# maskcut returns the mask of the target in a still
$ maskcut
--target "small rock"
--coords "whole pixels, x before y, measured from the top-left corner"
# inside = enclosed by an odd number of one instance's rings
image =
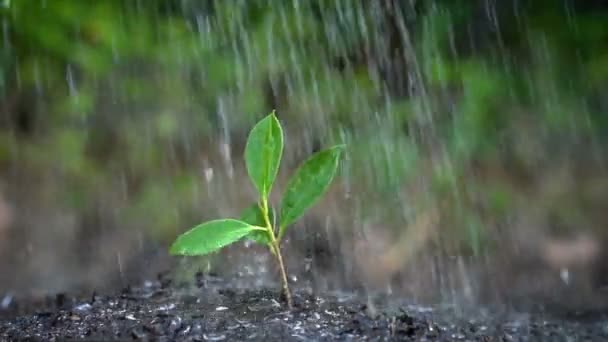
[[[163,311],[168,311],[174,309],[175,309],[176,305],[173,303],[169,303],[171,304],[162,305],[157,309]]]
[[[79,305],[78,305],[75,307],[74,308],[75,311],[86,312],[84,311],[89,311],[92,307],[92,305],[88,303],[84,303]]]
[[[223,334],[203,334],[203,336],[204,340],[209,341],[221,341],[226,339],[226,336]]]
[[[174,318],[170,321],[169,328],[168,328],[170,333],[173,334],[175,334],[182,326],[182,319],[178,316]]]
[[[131,331],[131,335],[133,339],[142,339],[146,337],[146,333],[140,328],[136,328]]]

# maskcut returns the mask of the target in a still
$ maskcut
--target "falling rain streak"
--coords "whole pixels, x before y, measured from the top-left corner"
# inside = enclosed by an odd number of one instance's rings
[[[3,166],[0,197],[13,214],[0,213],[0,275],[1,306],[18,291],[51,291],[108,286],[148,277],[174,263],[163,250],[178,232],[194,223],[222,216],[236,217],[257,198],[246,177],[242,156],[247,132],[257,120],[275,108],[287,135],[284,167],[279,173],[276,192],[281,194],[294,168],[309,154],[333,143],[349,144],[335,187],[288,237],[288,268],[293,270],[295,284],[311,291],[361,292],[370,296],[381,294],[410,299],[411,303],[436,303],[473,308],[482,303],[522,305],[544,301],[546,293],[570,294],[588,290],[588,297],[563,301],[564,307],[586,307],[605,284],[601,263],[606,239],[602,206],[608,194],[605,178],[606,101],[603,97],[607,83],[605,5],[562,1],[558,7],[542,1],[236,1],[33,2],[0,1],[0,162]],[[257,246],[247,242],[226,252],[230,258],[178,263],[177,272],[186,277],[200,269],[224,276],[242,276],[242,284],[266,285],[274,279],[269,259],[252,252]]]

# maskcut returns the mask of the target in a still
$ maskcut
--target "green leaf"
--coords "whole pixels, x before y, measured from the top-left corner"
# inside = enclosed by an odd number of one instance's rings
[[[302,164],[288,183],[287,188],[282,200],[280,216],[281,222],[280,226],[279,239],[283,236],[286,227],[294,222],[303,215],[305,211],[315,204],[318,199],[326,192],[337,170],[339,161],[344,145],[339,145],[317,153]]]
[[[263,229],[238,220],[230,219],[221,219],[207,222],[199,225],[179,236],[170,248],[171,255],[202,255],[211,253],[218,250],[239,240],[254,231]]]
[[[273,110],[273,112],[254,126],[248,138],[245,150],[245,157],[247,172],[262,198],[266,198],[270,192],[278,171],[283,149],[283,135],[281,126]]]
[[[262,227],[266,227],[266,223],[259,205],[258,204],[254,204],[243,211],[241,215],[240,219],[245,222],[252,225]],[[258,243],[264,245],[268,245],[272,242],[267,232],[259,230],[254,230],[246,237]],[[274,219],[274,212],[271,208],[269,214],[269,219],[272,225]]]

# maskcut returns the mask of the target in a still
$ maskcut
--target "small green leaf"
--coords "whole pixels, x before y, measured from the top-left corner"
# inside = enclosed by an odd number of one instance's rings
[[[280,226],[279,239],[283,236],[286,227],[294,222],[305,213],[305,211],[315,204],[318,199],[326,192],[337,170],[339,161],[344,145],[339,145],[317,153],[302,164],[288,183],[287,188],[282,200],[280,216],[281,222]]]
[[[254,126],[248,138],[245,150],[245,158],[247,171],[251,179],[262,198],[266,198],[270,192],[278,171],[283,149],[283,135],[281,126],[274,112],[273,112]]]
[[[240,219],[245,222],[252,225],[262,227],[266,227],[266,223],[259,205],[258,204],[254,204],[243,211]],[[259,230],[254,230],[246,237],[260,244],[265,245],[269,245],[271,242],[270,238],[267,232]],[[270,209],[269,215],[269,219],[272,225],[274,221],[274,211]]]
[[[171,255],[204,255],[218,250],[239,240],[254,231],[263,229],[238,220],[230,219],[221,219],[207,222],[199,225],[179,236],[170,248]]]

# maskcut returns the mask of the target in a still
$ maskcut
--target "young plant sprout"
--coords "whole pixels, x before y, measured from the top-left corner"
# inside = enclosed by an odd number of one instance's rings
[[[289,308],[294,307],[288,284],[288,280],[280,245],[288,227],[297,220],[324,195],[332,181],[336,172],[344,145],[337,145],[317,153],[312,156],[299,167],[288,183],[280,204],[278,222],[269,202],[269,195],[278,172],[283,150],[283,134],[281,126],[274,111],[256,124],[250,133],[245,149],[246,168],[250,178],[259,195],[258,202],[246,209],[239,219],[221,219],[205,222],[180,235],[170,248],[170,254],[191,256],[209,254],[238,241],[244,238],[248,238],[267,247],[276,259],[280,270],[283,291]]]

